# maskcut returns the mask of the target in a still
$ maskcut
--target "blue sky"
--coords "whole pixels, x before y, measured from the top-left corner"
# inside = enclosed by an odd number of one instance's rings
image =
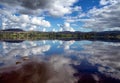
[[[3,0],[1,1],[0,2],[0,29],[16,28],[20,28],[27,31],[29,30],[42,31],[81,31],[85,32],[94,31],[105,31],[116,30],[120,30],[120,21],[119,17],[120,11],[120,1],[118,0],[35,0],[37,1],[29,0],[18,0],[20,1],[14,0]]]

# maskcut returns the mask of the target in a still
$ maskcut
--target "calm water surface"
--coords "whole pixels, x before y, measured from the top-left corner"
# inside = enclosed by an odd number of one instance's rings
[[[41,41],[25,41],[20,43],[16,43],[0,42],[0,83],[120,83],[120,43],[105,42],[93,41],[73,41],[75,40],[69,41],[64,41],[52,40],[54,41],[47,40],[43,40]]]

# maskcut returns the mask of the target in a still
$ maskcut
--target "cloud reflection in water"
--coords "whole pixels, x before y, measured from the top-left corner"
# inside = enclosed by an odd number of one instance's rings
[[[56,41],[48,41],[30,42],[26,42],[19,44],[13,44],[8,45],[7,43],[3,43],[1,49],[2,47],[3,51],[1,51],[1,58],[0,62],[5,64],[6,66],[4,67],[11,67],[15,66],[16,67],[21,66],[19,70],[23,70],[24,68],[24,64],[26,64],[26,62],[29,64],[30,61],[30,64],[31,68],[35,69],[35,70],[40,68],[38,68],[33,66],[34,62],[37,65],[42,64],[40,63],[44,64],[47,70],[49,75],[46,75],[49,77],[50,74],[50,78],[47,78],[47,82],[45,83],[73,83],[79,78],[78,82],[83,82],[84,80],[93,82],[97,82],[108,79],[108,80],[111,78],[120,79],[120,63],[119,58],[120,60],[120,54],[119,49],[120,49],[119,45],[120,45],[119,43],[112,43],[100,42],[80,41],[58,41],[54,40]],[[53,52],[55,52],[56,55],[49,54],[49,51],[53,50],[53,48],[55,48]],[[28,63],[24,57],[24,56],[27,56],[29,58],[28,61]],[[57,51],[60,49],[62,49],[61,54],[58,53],[61,53]],[[16,65],[16,60],[17,62],[18,60],[18,65]],[[23,57],[23,58],[15,58],[18,57]],[[31,61],[33,61],[33,64],[31,64]],[[21,64],[19,64],[20,61]],[[45,56],[48,55],[50,56]]]
[[[110,76],[117,79],[120,79],[120,59],[119,61],[120,57],[120,50],[119,52],[120,48],[119,43],[108,43],[110,44],[103,42],[94,42],[93,44],[89,45],[82,46],[84,47],[84,50],[80,52],[91,56],[86,57],[89,62],[90,63],[95,66],[95,65],[99,65],[98,68],[99,72],[100,72],[108,76]]]
[[[9,83],[9,82],[14,83],[74,83],[76,80],[74,76],[73,77],[73,73],[76,71],[68,64],[71,64],[71,60],[70,59],[58,56],[53,56],[50,58],[46,60],[48,61],[44,61],[40,59],[42,58],[35,58],[31,60],[30,59],[20,64],[11,66],[6,68],[0,69],[1,76],[0,78],[0,82]],[[15,80],[14,78],[15,76]],[[13,68],[15,69],[12,69]]]

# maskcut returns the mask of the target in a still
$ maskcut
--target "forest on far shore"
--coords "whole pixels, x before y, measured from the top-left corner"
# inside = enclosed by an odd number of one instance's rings
[[[61,32],[48,32],[32,31],[24,31],[20,29],[9,29],[5,30],[1,30],[0,33],[0,40],[94,40],[92,39],[97,40],[113,40],[115,39],[120,40],[120,31],[112,31],[96,32],[78,32],[80,31],[72,32],[67,31]]]

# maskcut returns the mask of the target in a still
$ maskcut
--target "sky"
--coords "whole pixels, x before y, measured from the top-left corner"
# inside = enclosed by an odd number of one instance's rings
[[[120,29],[120,0],[0,0],[0,29],[21,28],[20,29],[27,31],[31,30],[38,31],[56,31],[54,32],[63,31],[73,31],[71,32],[78,31],[86,32],[93,31],[111,31],[115,30],[119,31]]]

